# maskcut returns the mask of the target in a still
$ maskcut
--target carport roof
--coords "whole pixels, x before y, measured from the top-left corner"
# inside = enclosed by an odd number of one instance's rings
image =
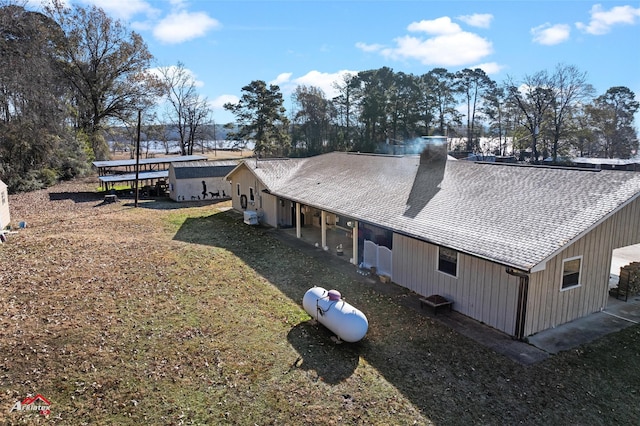
[[[274,195],[387,228],[400,233],[522,270],[531,270],[594,227],[624,205],[640,196],[640,172],[596,171],[582,169],[541,167],[457,161],[450,158],[442,167],[420,165],[419,156],[387,156],[336,152],[304,159],[245,161],[242,166],[249,168]]]
[[[117,174],[111,175],[99,176],[99,180],[105,183],[128,182],[136,182],[136,173],[127,173],[125,174]],[[138,180],[142,181],[145,180],[166,179],[168,176],[168,170],[162,171],[144,171],[138,173]]]
[[[170,157],[148,158],[142,158],[138,160],[138,164],[143,165],[152,165],[165,164],[177,162],[193,162],[199,160],[206,160],[207,157],[199,155],[191,155],[187,156],[176,156]],[[92,163],[94,167],[99,168],[126,167],[136,166],[136,159],[125,159],[123,160],[115,160],[95,161]]]

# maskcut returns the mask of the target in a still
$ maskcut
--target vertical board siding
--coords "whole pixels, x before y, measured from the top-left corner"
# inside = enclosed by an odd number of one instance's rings
[[[236,210],[242,212],[243,210],[241,206],[240,197],[237,193],[236,185],[240,184],[240,195],[245,195],[249,201],[249,188],[254,188],[255,204],[253,205],[249,203],[246,210],[253,210],[262,212],[262,222],[274,227],[278,227],[278,219],[277,215],[278,201],[277,197],[263,192],[264,187],[249,170],[243,168],[236,171],[232,177],[232,185],[230,189],[232,196],[232,207]]]
[[[260,204],[262,205],[262,212],[263,214],[262,221],[268,225],[274,227],[278,227],[278,202],[277,197],[271,194],[263,192],[263,188],[261,184],[258,183],[258,188],[256,191],[256,210],[259,210]]]
[[[640,196],[622,210],[622,211],[616,213],[615,217],[617,222],[620,223],[618,230],[621,234],[614,240],[614,248],[618,248],[631,245],[636,244],[640,241]]]
[[[394,233],[393,240],[393,282],[424,296],[439,294],[454,301],[453,309],[476,320],[487,324],[510,335],[514,334],[517,309],[517,298],[518,278],[507,274],[504,266],[459,253],[458,260],[458,277],[453,277],[438,271],[438,247],[431,244]]]
[[[530,335],[559,325],[598,311],[606,307],[608,296],[608,286],[612,252],[616,248],[640,243],[640,197],[624,207],[584,236],[547,262],[545,270],[531,274],[525,335]],[[561,291],[563,260],[582,255],[581,286]]]
[[[565,323],[600,310],[606,306],[611,255],[614,248],[640,243],[640,198],[637,198],[556,256],[548,261],[544,270],[530,274],[527,313],[524,331],[525,336]],[[438,247],[425,242],[394,233],[393,242],[393,281],[423,296],[439,294],[453,300],[456,311],[510,334],[514,334],[517,311],[518,279],[505,273],[503,266],[462,254],[458,257],[458,277],[452,277],[438,271]],[[561,291],[563,260],[582,255],[581,286]]]

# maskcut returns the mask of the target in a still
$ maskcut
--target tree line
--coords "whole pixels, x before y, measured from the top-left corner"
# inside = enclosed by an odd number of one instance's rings
[[[30,11],[10,1],[0,5],[0,174],[12,192],[27,191],[50,185],[60,179],[70,178],[87,172],[93,159],[107,159],[110,153],[103,133],[113,122],[131,121],[138,111],[149,107],[163,91],[159,79],[148,73],[152,57],[141,36],[127,29],[122,22],[109,18],[102,9],[95,7],[67,7],[59,0],[53,0],[40,12]]]
[[[227,138],[241,144],[251,141],[258,156],[308,156],[337,150],[375,152],[381,145],[403,143],[424,135],[445,135],[465,141],[455,150],[481,152],[480,137],[490,137],[498,142],[497,154],[527,154],[532,162],[550,156],[556,159],[570,153],[589,156],[628,158],[639,148],[633,118],[639,107],[633,92],[624,86],[613,87],[596,97],[585,73],[573,66],[560,64],[551,72],[543,71],[497,84],[480,69],[466,69],[453,73],[438,67],[422,75],[405,74],[387,67],[346,75],[334,85],[338,95],[329,99],[319,87],[297,86],[292,96],[292,111],[286,111],[280,87],[256,79],[243,88],[240,101],[224,105],[237,119],[228,125]],[[138,114],[142,113],[145,133],[158,140],[167,140],[168,128],[177,132],[181,155],[192,154],[197,144],[211,137],[212,119],[208,100],[198,93],[195,79],[182,62],[170,67],[152,68],[153,57],[142,37],[95,6],[67,5],[60,0],[52,0],[39,13],[9,0],[0,0],[0,175],[12,192],[33,190],[88,172],[92,161],[111,157],[107,140],[117,129],[125,129],[131,140],[135,138]]]
[[[306,156],[337,150],[373,152],[386,144],[404,144],[421,136],[444,135],[462,140],[462,144],[450,148],[471,153],[481,152],[480,137],[487,137],[497,142],[493,154],[526,157],[534,163],[550,156],[555,162],[567,155],[628,158],[638,151],[638,139],[633,120],[639,106],[632,91],[625,86],[613,87],[597,97],[588,81],[586,73],[571,65],[560,64],[551,72],[544,70],[525,76],[519,82],[512,79],[499,83],[493,80],[481,69],[464,69],[455,73],[439,67],[419,76],[394,71],[387,67],[347,75],[335,85],[338,95],[329,100],[320,88],[309,86],[298,86],[293,95],[293,109],[288,115],[284,108],[284,100],[279,87],[257,80],[242,88],[242,96],[239,102],[226,104],[225,108],[235,114],[240,129],[232,135],[241,140],[249,139],[255,141],[257,155]]]

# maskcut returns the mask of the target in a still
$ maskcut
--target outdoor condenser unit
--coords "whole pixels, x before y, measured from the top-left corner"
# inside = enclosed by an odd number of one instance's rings
[[[258,225],[259,221],[258,218],[258,214],[256,211],[248,210],[244,212],[244,223],[250,225]]]

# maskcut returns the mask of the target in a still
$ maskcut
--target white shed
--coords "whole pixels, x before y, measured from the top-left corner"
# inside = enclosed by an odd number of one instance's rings
[[[7,185],[0,179],[0,229],[5,229],[10,223],[9,201],[8,196],[8,192]]]
[[[185,201],[218,199],[230,197],[231,187],[231,183],[225,180],[225,176],[238,165],[238,161],[232,160],[221,160],[217,161],[199,161],[175,163],[171,163],[169,170],[169,195],[172,200],[180,202]]]

